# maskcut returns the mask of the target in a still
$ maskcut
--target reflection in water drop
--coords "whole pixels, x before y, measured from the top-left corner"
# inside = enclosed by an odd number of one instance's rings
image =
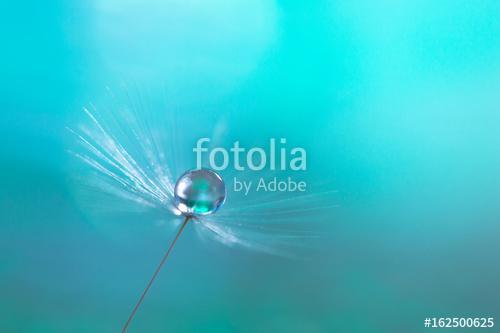
[[[174,205],[183,213],[189,215],[207,215],[213,213],[219,209],[224,202],[226,197],[226,190],[225,185],[222,179],[218,174],[211,170],[205,169],[187,171],[179,178],[176,184],[174,192]]]

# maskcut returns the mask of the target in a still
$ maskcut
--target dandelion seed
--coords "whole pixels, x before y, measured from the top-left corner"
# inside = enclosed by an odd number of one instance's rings
[[[256,200],[243,199],[233,196],[226,202],[227,193],[225,185],[220,175],[209,169],[188,170],[175,182],[172,175],[178,174],[179,150],[179,140],[175,116],[169,117],[170,121],[161,129],[161,120],[147,118],[148,110],[134,109],[136,103],[130,102],[125,106],[103,115],[94,107],[83,109],[88,121],[77,129],[69,129],[79,144],[70,151],[92,171],[93,177],[85,177],[84,181],[90,185],[81,187],[98,190],[88,197],[95,204],[97,193],[105,193],[104,201],[100,202],[100,208],[110,208],[111,198],[122,205],[115,208],[157,212],[161,217],[183,218],[181,225],[123,327],[122,333],[126,332],[144,299],[187,224],[192,221],[191,225],[200,236],[210,238],[230,247],[238,246],[251,250],[286,256],[290,246],[299,247],[307,244],[304,240],[318,237],[320,233],[304,230],[302,221],[319,221],[324,214],[331,216],[332,201],[330,194],[336,192],[330,189],[304,194],[298,194],[293,197],[273,195],[260,197]],[[219,212],[223,204],[228,206]]]

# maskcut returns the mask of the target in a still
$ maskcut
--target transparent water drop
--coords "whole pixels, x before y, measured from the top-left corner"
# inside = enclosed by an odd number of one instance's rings
[[[223,179],[215,172],[208,169],[189,170],[179,178],[175,186],[174,193],[174,204],[179,211],[186,215],[207,215],[216,212],[224,203],[226,196],[226,189]]]

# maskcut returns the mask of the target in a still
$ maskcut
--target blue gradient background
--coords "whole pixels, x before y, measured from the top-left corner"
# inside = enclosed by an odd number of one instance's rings
[[[234,137],[249,141],[284,136],[309,149],[309,178],[334,182],[340,206],[327,222],[329,234],[322,247],[307,260],[290,260],[227,249],[217,244],[200,243],[189,228],[140,313],[130,332],[422,332],[425,316],[485,316],[500,319],[500,242],[500,3],[496,1],[249,1],[112,0],[102,1],[2,2],[2,39],[0,93],[0,163],[0,329],[1,333],[84,332],[116,332],[172,234],[149,221],[119,224],[91,217],[78,200],[71,178],[74,170],[66,150],[65,126],[76,122],[84,105],[103,102],[106,86],[118,91],[124,81],[154,101],[162,100],[192,122],[202,115],[224,120]]]

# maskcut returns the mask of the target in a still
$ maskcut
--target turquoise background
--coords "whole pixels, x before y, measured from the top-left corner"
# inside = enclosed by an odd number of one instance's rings
[[[129,332],[422,332],[424,317],[500,317],[500,268],[498,263],[500,227],[500,1],[213,1],[105,0],[95,1],[10,2],[1,4],[2,42],[0,92],[0,176],[0,331],[4,333],[73,332],[117,332],[173,233],[145,218],[95,217],[79,199],[73,178],[79,170],[65,149],[72,144],[64,128],[80,121],[82,107],[92,102],[103,109],[113,104],[106,99],[106,88],[145,96],[159,117],[169,118],[168,109],[179,113],[179,146],[191,151],[195,137],[212,134],[213,124],[223,121],[229,132],[224,145],[229,146],[237,138],[250,144],[265,144],[269,137],[284,137],[308,150],[308,176],[311,182],[329,181],[339,192],[335,199],[339,205],[322,224],[326,235],[320,247],[305,259],[293,260],[226,248],[218,244],[200,242],[189,227]]]

